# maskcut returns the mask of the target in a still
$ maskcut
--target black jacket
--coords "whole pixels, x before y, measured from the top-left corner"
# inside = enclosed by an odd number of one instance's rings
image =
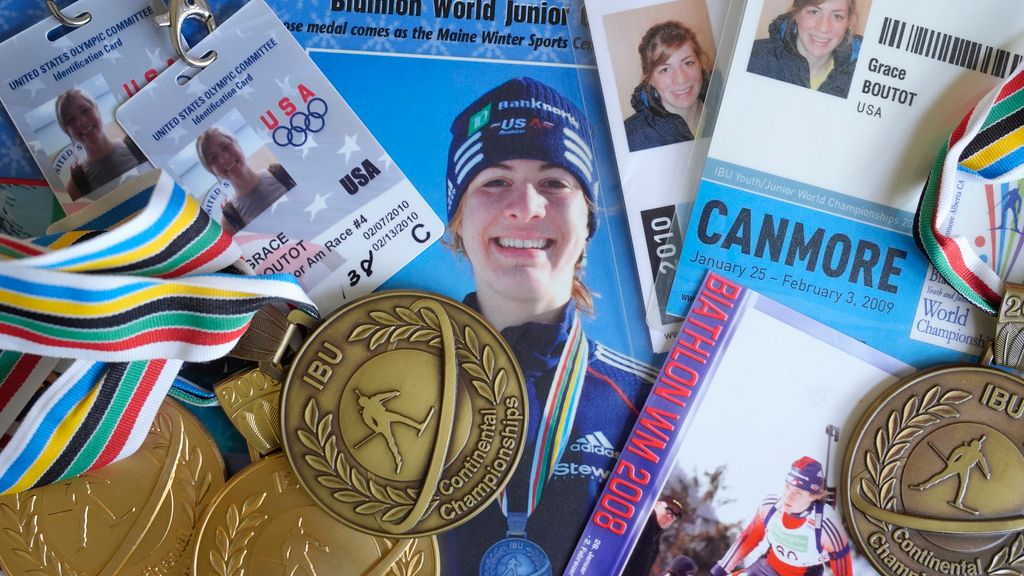
[[[694,135],[682,117],[673,113],[657,110],[662,107],[652,105],[650,91],[642,84],[635,89],[631,98],[631,104],[636,113],[627,118],[624,122],[629,150],[634,151],[643,150],[681,142],[686,142],[694,139]]]
[[[642,532],[635,545],[628,562],[622,572],[622,576],[648,576],[657,559],[660,552],[660,540],[664,530],[658,525],[653,512],[648,519]]]
[[[798,52],[796,45],[797,27],[793,20],[780,16],[769,25],[769,38],[755,40],[746,71],[803,87],[810,87],[810,73],[808,61]],[[834,68],[819,88],[819,92],[847,98],[862,41],[862,36],[849,35],[833,50]]]
[[[590,517],[590,513],[629,433],[658,372],[588,339],[588,365],[568,446],[552,471],[537,507],[529,518],[526,530],[528,539],[541,547],[550,560],[552,574],[562,574]],[[526,448],[507,488],[510,510],[525,511],[534,445],[540,435],[541,414],[558,362],[569,337],[576,308],[571,302],[559,324],[529,323],[501,330],[522,368],[527,387],[529,420]],[[438,535],[443,576],[479,576],[481,561],[490,547],[507,536],[508,524],[498,502],[493,502],[468,522]],[[465,298],[468,305],[478,309],[475,293]],[[601,438],[596,446],[592,438]]]

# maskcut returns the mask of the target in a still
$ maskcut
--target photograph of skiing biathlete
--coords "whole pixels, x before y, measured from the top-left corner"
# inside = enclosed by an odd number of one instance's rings
[[[828,442],[824,461],[805,454],[792,461],[781,483],[781,490],[761,480],[772,476],[758,476],[761,497],[758,502],[748,497],[733,499],[727,464],[704,474],[690,475],[677,468],[658,501],[671,500],[673,521],[657,532],[656,561],[643,562],[647,529],[634,549],[623,576],[676,576],[673,567],[689,566],[689,574],[720,576],[848,576],[854,575],[852,547],[835,508],[836,496],[834,477],[827,474],[835,445],[839,439],[839,428],[828,424],[825,429]],[[742,520],[728,521],[737,517],[734,512],[721,513],[722,508],[743,506],[747,511]],[[745,494],[751,495],[753,482],[742,487]],[[656,505],[651,521],[661,520]],[[670,492],[676,495],[670,498],[664,495]]]
[[[754,516],[727,553],[710,570],[711,576],[723,576],[730,574],[745,576],[815,576],[823,574],[826,564],[834,576],[853,576],[849,540],[834,510],[834,491],[826,487],[824,466],[807,455],[794,461],[786,477],[781,496],[776,494],[768,494],[758,506]],[[768,548],[752,561],[748,558],[763,540]]]
[[[915,369],[755,292],[751,291],[733,313],[731,342],[708,361],[715,366],[703,381],[666,481],[660,488],[659,497],[670,496],[678,503],[678,518],[661,532],[657,558],[652,567],[627,576],[662,576],[671,571],[674,560],[683,555],[695,564],[694,576],[872,576],[879,574],[849,541],[840,510],[834,504],[843,494],[839,471],[845,439],[839,430],[849,430],[878,394]],[[946,475],[931,469],[915,481],[927,485]],[[638,541],[634,552],[645,550]]]

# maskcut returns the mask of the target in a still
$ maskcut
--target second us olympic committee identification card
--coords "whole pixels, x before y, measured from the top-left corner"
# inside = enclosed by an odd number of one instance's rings
[[[376,288],[443,235],[444,226],[422,197],[263,1],[252,0],[193,49],[193,56],[217,51],[216,61],[200,72],[179,61],[118,110],[117,118],[156,166],[169,171],[240,244],[248,262],[259,273],[292,272],[318,305],[328,310]]]

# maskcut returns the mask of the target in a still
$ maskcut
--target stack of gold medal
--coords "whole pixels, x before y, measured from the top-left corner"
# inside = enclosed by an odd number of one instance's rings
[[[225,483],[225,464],[213,439],[189,411],[166,399],[141,449],[131,457],[75,479],[0,498],[0,560],[8,575],[179,575],[256,576],[265,574],[414,576],[442,573],[435,534],[464,523],[497,498],[518,463],[526,430],[526,392],[519,366],[503,338],[473,310],[446,298],[414,291],[376,293],[356,301],[322,321],[294,310],[280,336],[282,350],[303,329],[306,338],[285,367],[275,360],[239,373],[214,388],[222,408],[246,441],[252,462]],[[272,376],[288,370],[283,382]]]
[[[9,576],[25,574],[54,575],[172,575],[189,574],[196,547],[196,535],[200,517],[224,486],[225,470],[224,463],[214,441],[193,415],[172,400],[166,399],[140,449],[130,457],[83,476],[0,498],[0,561]]]

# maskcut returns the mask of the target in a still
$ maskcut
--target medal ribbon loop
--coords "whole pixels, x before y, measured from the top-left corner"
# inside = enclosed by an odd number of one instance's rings
[[[563,349],[547,398],[531,463],[529,493],[526,511],[521,523],[525,532],[525,520],[539,504],[543,488],[568,445],[583,386],[589,359],[589,346],[578,317],[575,312],[568,339]],[[512,523],[515,513],[509,513],[507,494],[503,492],[501,502],[502,511],[510,521],[510,531],[515,529]]]
[[[958,124],[938,155],[925,187],[915,219],[915,238],[942,277],[966,299],[990,314],[995,314],[1002,297],[1003,281],[995,271],[973,251],[969,239],[949,233],[958,205],[957,188],[958,177],[972,183],[996,184],[1024,178],[1024,67],[1019,67],[1001,84],[984,97]]]
[[[0,493],[15,492],[78,475],[130,455],[138,448],[184,360],[202,362],[228,354],[260,307],[283,300],[313,310],[313,305],[292,275],[247,276],[221,272],[239,264],[240,249],[180,186],[164,175],[152,173],[109,195],[124,199],[118,203],[104,198],[67,220],[75,222],[75,229],[29,241],[0,236],[0,413],[0,425],[12,423],[60,358],[75,358],[71,366],[41,394],[0,452]]]

